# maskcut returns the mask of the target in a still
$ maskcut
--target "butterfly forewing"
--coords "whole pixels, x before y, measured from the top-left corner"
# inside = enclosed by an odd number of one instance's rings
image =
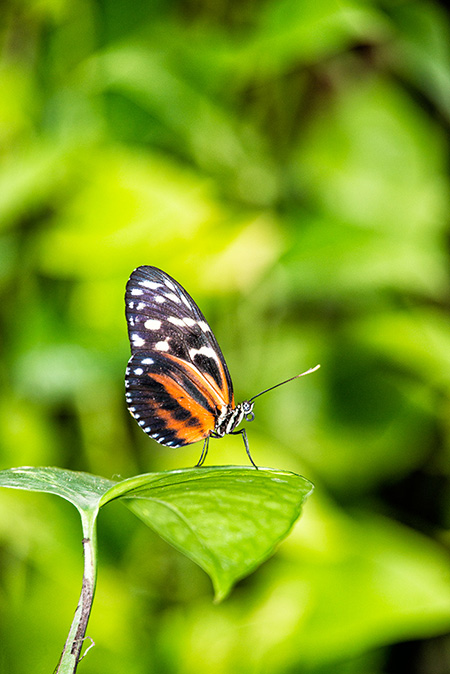
[[[144,266],[136,269],[129,278],[126,291],[126,313],[132,356],[128,364],[126,379],[128,408],[144,431],[161,443],[174,447],[189,444],[205,438],[214,430],[217,417],[226,405],[234,406],[232,383],[223,355],[213,334],[202,313],[187,292],[172,278],[157,268]]]

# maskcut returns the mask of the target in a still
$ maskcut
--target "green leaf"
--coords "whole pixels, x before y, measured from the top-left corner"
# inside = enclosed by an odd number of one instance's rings
[[[272,554],[276,546],[289,532],[300,513],[303,502],[313,489],[313,485],[304,478],[292,473],[267,469],[232,467],[194,468],[140,476],[126,480],[111,488],[103,497],[102,503],[117,497],[133,498],[127,506],[162,537],[202,567],[212,579],[217,600],[223,600],[235,582],[249,573]]]
[[[31,467],[27,466],[0,471],[0,486],[30,491],[50,493],[59,496],[72,503],[80,512],[98,509],[100,499],[116,482],[87,473],[70,471],[54,467]]]
[[[202,567],[212,579],[217,600],[223,599],[236,581],[249,573],[272,554],[276,546],[288,533],[301,512],[302,504],[314,487],[311,483],[298,475],[281,471],[240,467],[194,468],[141,475],[117,482],[92,475],[54,468],[37,468],[25,467],[0,471],[0,486],[56,494],[69,501],[78,509],[82,517],[84,534],[91,536],[99,509],[112,500],[125,499],[128,507],[159,535]]]

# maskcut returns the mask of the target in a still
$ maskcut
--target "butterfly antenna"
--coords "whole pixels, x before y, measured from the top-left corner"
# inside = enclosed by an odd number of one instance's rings
[[[307,370],[299,374],[273,386],[263,391],[249,399],[248,403],[252,401],[256,398],[272,390],[293,380],[306,375],[312,373],[316,371],[320,368],[319,364],[314,367]]]

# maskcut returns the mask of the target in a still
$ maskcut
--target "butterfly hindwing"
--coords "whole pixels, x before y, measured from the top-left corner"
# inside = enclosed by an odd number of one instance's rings
[[[176,281],[159,269],[148,266],[138,267],[131,275],[126,288],[126,313],[132,356],[128,364],[126,380],[128,408],[143,430],[163,444],[179,446],[196,442],[206,437],[214,430],[216,419],[225,406],[234,405],[232,383],[223,355],[211,329],[194,301]]]
[[[128,364],[126,375],[126,399],[131,413],[145,432],[162,444],[177,447],[197,442],[208,436],[215,427],[215,406],[210,391],[201,389],[196,382],[191,379],[188,372],[169,356],[155,352],[151,354],[139,353],[133,355]]]

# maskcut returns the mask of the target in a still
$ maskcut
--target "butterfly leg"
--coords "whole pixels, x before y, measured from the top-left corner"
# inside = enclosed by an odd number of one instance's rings
[[[209,441],[209,437],[208,435],[205,439],[200,458],[198,462],[195,467],[201,467],[203,464],[206,458],[208,451]]]
[[[231,434],[238,435],[236,434],[241,434],[243,438],[244,443],[247,455],[252,465],[258,470],[258,467],[253,460],[250,451],[247,437],[246,430],[247,429],[243,428],[237,431],[232,431]]]

